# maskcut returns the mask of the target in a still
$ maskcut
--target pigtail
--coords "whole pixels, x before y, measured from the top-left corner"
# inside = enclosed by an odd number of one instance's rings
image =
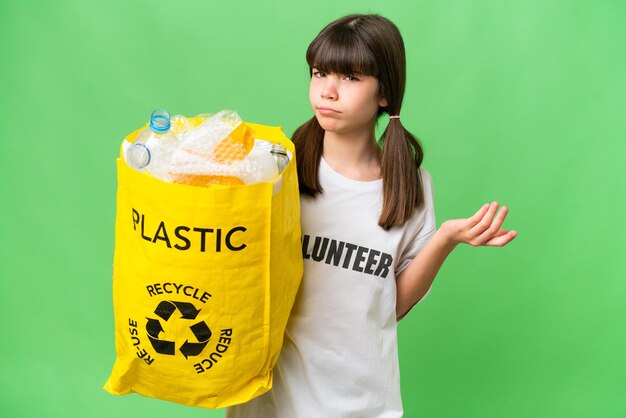
[[[319,181],[318,172],[320,162],[323,150],[323,145],[324,131],[315,116],[314,116],[295,130],[292,136],[292,140],[295,146],[296,152],[297,170],[300,193],[315,196],[319,193],[324,193]]]
[[[422,183],[419,168],[423,160],[423,151],[419,139],[404,128],[399,119],[391,119],[382,136],[383,146],[381,169],[383,184],[383,204],[381,214],[379,218],[379,226],[387,230],[396,225],[401,225],[409,219],[417,208],[421,207],[424,203]]]

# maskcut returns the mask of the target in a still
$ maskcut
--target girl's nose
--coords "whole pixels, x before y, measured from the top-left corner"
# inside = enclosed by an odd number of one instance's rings
[[[325,82],[321,91],[321,97],[326,99],[335,100],[337,97],[337,92],[335,82],[331,77],[326,77]]]

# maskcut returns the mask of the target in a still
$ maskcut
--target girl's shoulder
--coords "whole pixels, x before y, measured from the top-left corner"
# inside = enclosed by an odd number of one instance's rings
[[[423,167],[420,167],[419,170],[421,178],[424,183],[427,182],[432,183],[432,177],[429,171]]]
[[[421,179],[422,187],[425,199],[425,208],[432,208],[434,205],[434,195],[433,180],[430,172],[426,169],[420,166],[419,170]]]

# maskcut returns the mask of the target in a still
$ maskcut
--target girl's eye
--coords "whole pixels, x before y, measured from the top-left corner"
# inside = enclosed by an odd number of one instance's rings
[[[313,71],[313,76],[319,78],[323,77],[325,74],[323,72],[317,71]]]
[[[347,75],[344,77],[352,79],[349,81],[356,81],[359,79],[355,76],[351,75]]]

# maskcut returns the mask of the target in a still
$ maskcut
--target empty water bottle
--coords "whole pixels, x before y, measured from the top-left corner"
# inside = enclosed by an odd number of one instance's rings
[[[289,158],[287,154],[286,149],[283,145],[275,142],[272,146],[271,153],[275,159],[279,174],[282,173],[284,169],[285,169],[289,162]]]
[[[171,131],[170,114],[166,111],[160,109],[153,112],[150,119],[149,126],[140,132],[133,143],[128,147],[127,154],[127,161],[130,166],[140,171],[147,171],[155,177],[166,180],[167,176],[169,158],[177,146],[177,140],[175,136]]]

